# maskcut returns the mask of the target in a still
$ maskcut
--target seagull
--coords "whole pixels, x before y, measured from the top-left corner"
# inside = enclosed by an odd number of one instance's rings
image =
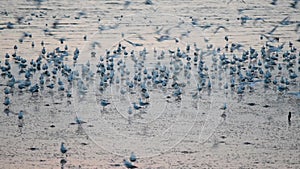
[[[228,104],[224,103],[223,107],[221,107],[222,110],[226,110],[227,109],[227,105]]]
[[[273,0],[270,4],[273,5],[277,5],[277,0]]]
[[[135,152],[131,152],[130,158],[128,159],[132,162],[135,162],[136,161],[136,157],[134,153]]]
[[[78,125],[85,123],[86,123],[86,122],[78,118],[80,117],[76,116],[75,120],[77,124],[80,124]]]
[[[131,1],[129,0],[125,0],[124,5],[125,9],[126,8],[131,4]]]
[[[226,115],[227,117],[225,110],[221,115],[221,116],[225,121],[226,119]]]
[[[4,90],[5,95],[7,95],[11,93],[10,89],[6,87]]]
[[[68,162],[64,159],[62,159],[60,160],[61,168],[62,169],[64,169],[64,165]]]
[[[294,2],[290,3],[291,6],[289,7],[296,8],[297,5],[299,0],[294,0]]]
[[[143,44],[141,43],[135,43],[129,40],[125,39],[123,40],[125,41],[131,45],[135,47],[139,46],[143,46]]]
[[[2,103],[6,106],[9,106],[11,102],[10,101],[9,97],[6,96],[4,102]]]
[[[218,26],[214,32],[215,35],[220,29],[225,29],[223,30],[227,31],[229,30],[225,27],[221,25],[222,26]]]
[[[153,5],[153,4],[152,0],[146,0],[145,3],[147,5]]]
[[[29,91],[33,94],[32,95],[35,93],[39,92],[39,88],[38,84],[33,85],[35,86],[30,87]]]
[[[124,159],[123,161],[126,168],[127,167],[129,169],[135,168],[139,168],[138,167],[134,165],[130,162]]]
[[[105,107],[110,104],[112,103],[110,103],[106,100],[102,99],[104,100],[101,100],[101,103],[100,103],[103,108],[104,111],[104,107]]]
[[[18,119],[22,121],[24,117],[24,112],[21,110],[18,115]]]
[[[134,102],[133,105],[134,109],[137,110],[141,109],[142,107],[138,105]]]
[[[142,106],[147,106],[151,103],[147,102],[143,102],[141,98],[139,98],[139,105]]]
[[[67,148],[65,147],[63,141],[61,144],[60,150],[62,154],[65,154],[67,152]]]
[[[290,17],[288,16],[286,17],[281,21],[280,22],[281,25],[288,25],[292,22],[289,21]]]
[[[228,43],[229,37],[228,39],[228,35],[227,34],[224,38]]]
[[[128,114],[131,115],[133,113],[132,108],[130,105],[128,109]]]
[[[267,34],[272,35],[276,30],[279,26],[280,25],[275,25],[272,30],[267,33]]]

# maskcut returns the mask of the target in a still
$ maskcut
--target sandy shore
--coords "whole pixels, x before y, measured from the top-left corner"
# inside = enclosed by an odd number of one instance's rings
[[[171,168],[300,168],[300,139],[299,56],[299,6],[292,7],[293,1],[274,4],[269,2],[229,0],[219,1],[155,1],[150,5],[142,1],[46,1],[1,1],[0,40],[1,47],[0,108],[3,112],[0,116],[0,168],[125,168],[122,161],[129,158],[131,152],[135,153],[139,159],[134,164],[140,168],[158,169]],[[29,61],[36,61],[40,55],[42,65],[47,64],[50,76],[46,76],[45,70],[32,71],[29,79],[32,84],[21,90],[19,86],[26,79],[20,71],[35,68]],[[249,77],[247,73],[254,66],[261,68],[263,74],[256,70],[255,82],[239,81],[242,77],[236,73],[231,76],[231,68],[237,68],[240,63],[242,76]],[[258,53],[256,60],[248,58],[242,62],[222,64],[222,56],[232,61],[253,49]],[[269,62],[262,54],[262,46],[267,48],[267,57],[279,55],[274,66],[266,67]],[[132,102],[139,103],[139,98],[150,104],[135,111]],[[108,68],[113,63],[114,72],[113,83],[106,82],[101,86],[104,79],[110,79],[112,72]],[[10,72],[17,81],[14,87],[8,87]],[[66,76],[61,73],[66,64],[73,71]],[[143,80],[150,98],[146,100],[142,91]],[[60,152],[61,141],[69,149],[65,155]],[[264,84],[268,70],[271,74],[270,83]],[[284,56],[287,52],[296,58],[286,61]],[[21,62],[17,56],[26,60],[26,68],[21,68]],[[39,92],[29,92],[36,83],[39,87]],[[110,103],[107,107],[100,106],[103,98]],[[74,53],[78,48],[79,58],[74,62]],[[76,124],[76,116],[87,123]],[[101,62],[107,70],[102,73],[99,69]],[[72,73],[77,74],[71,82],[67,81]],[[45,84],[42,86],[40,77],[44,76]],[[4,70],[7,66],[6,61],[11,66],[9,71]],[[21,120],[19,113],[23,109],[24,115]],[[279,86],[285,86],[284,91],[279,91]],[[297,78],[291,78],[291,72],[296,74]],[[10,98],[10,103],[6,104],[5,98]],[[46,87],[53,82],[54,88]],[[291,111],[291,122],[287,120]],[[63,59],[58,63],[56,56]],[[241,86],[246,88],[239,93]],[[203,60],[203,67],[198,66]],[[198,61],[193,60],[196,54]],[[143,79],[138,82],[139,75]],[[146,68],[149,73],[143,73]],[[154,80],[155,72],[158,78]],[[59,86],[59,80],[64,84]],[[9,94],[4,93],[9,88]],[[280,71],[279,64],[283,67]],[[236,82],[232,83],[233,77]],[[63,86],[63,90],[58,89]]]

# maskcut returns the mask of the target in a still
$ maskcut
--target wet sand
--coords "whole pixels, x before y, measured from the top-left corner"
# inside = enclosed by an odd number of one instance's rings
[[[14,63],[13,52],[29,61],[43,55],[42,64],[47,63],[51,71],[55,66],[55,61],[47,62],[46,55],[42,53],[42,40],[47,53],[54,51],[58,46],[61,51],[66,51],[70,56],[65,56],[64,63],[74,70],[79,72],[79,78],[68,84],[67,78],[59,74],[54,78],[50,76],[38,93],[31,94],[27,88],[21,91],[16,85],[8,95],[4,94],[8,78],[4,76],[0,76],[0,93],[1,103],[0,108],[3,112],[0,116],[0,168],[125,168],[122,162],[124,158],[128,159],[132,151],[139,157],[135,164],[140,168],[300,168],[299,156],[300,128],[299,117],[300,97],[290,94],[299,92],[299,57],[300,37],[298,28],[300,16],[299,4],[294,8],[290,6],[293,1],[284,2],[280,1],[273,5],[268,2],[235,0],[231,1],[153,1],[153,5],[146,5],[143,0],[127,3],[120,1],[21,1],[0,2],[1,12],[0,28],[1,58],[1,66],[5,65],[5,53],[10,55],[11,72],[17,80],[24,79],[24,74],[19,74],[19,63]],[[230,84],[231,79],[229,66],[220,66],[220,56],[224,53],[231,61],[235,55],[240,58],[244,52],[253,48],[258,52],[258,59],[250,60],[256,66],[261,59],[261,47],[267,44],[276,46],[284,44],[283,50],[278,51],[279,58],[272,72],[271,82],[266,88],[263,80],[253,84],[253,91],[248,84],[243,94],[236,94],[241,82],[236,82],[235,88],[223,89],[226,83]],[[157,67],[165,65],[172,75],[177,63],[181,71],[177,74],[178,82],[183,85],[180,99],[174,95],[172,84],[174,79],[170,76],[168,86],[156,85],[147,82],[147,89],[150,95],[148,100],[150,104],[141,110],[135,111],[131,102],[137,102],[141,95],[139,85],[130,90],[126,83],[134,80],[134,76],[140,65],[141,70],[147,68],[149,72]],[[114,82],[103,90],[99,85],[99,73],[89,79],[89,72],[95,73],[101,56],[106,61],[106,50],[117,50],[119,44],[126,48],[128,56],[123,54],[114,59],[115,79],[120,78],[120,83]],[[208,77],[202,90],[197,93],[197,83],[199,83],[198,66],[192,61],[191,70],[186,70],[187,60],[175,57],[178,48],[193,58],[195,52],[202,56]],[[282,56],[284,52],[290,51],[289,42],[298,50],[289,53],[296,55],[292,67],[287,69],[287,64]],[[279,92],[273,82],[276,77],[279,82],[282,76],[290,80],[287,91]],[[60,80],[64,82],[65,91],[58,91],[58,84],[52,90],[45,86],[51,83],[56,83]],[[124,62],[130,74],[121,78],[119,59]],[[31,76],[32,85],[38,82],[42,71],[38,71]],[[62,141],[69,150],[63,156],[59,149]],[[249,68],[250,59],[244,62],[242,71],[244,75]],[[79,58],[75,64],[73,59],[75,48],[79,48]],[[84,81],[87,89],[80,93],[79,79]],[[104,108],[100,105],[101,99],[107,99],[111,104]],[[240,50],[229,51],[233,44],[242,44]],[[24,120],[17,119],[19,110],[24,110]],[[296,79],[289,79],[290,69],[298,75]],[[75,121],[76,116],[88,123],[78,125]],[[7,95],[12,103],[8,106],[2,104]],[[291,123],[288,122],[288,112],[292,112]],[[284,67],[280,72],[277,68],[279,62]],[[63,158],[68,162],[62,166],[60,162]],[[145,48],[147,53],[144,60],[142,52]],[[72,97],[67,97],[67,89],[71,92]],[[264,80],[264,75],[259,75],[257,79]],[[132,114],[128,114],[129,106],[133,109]],[[266,36],[276,42],[267,42]],[[133,49],[135,57],[129,56]],[[83,68],[90,68],[84,74]],[[222,110],[225,102],[228,108]],[[207,85],[211,81],[211,90]],[[264,73],[268,70],[262,66]],[[190,45],[190,51],[185,50]],[[214,59],[219,61],[214,65]],[[229,49],[224,48],[228,43]],[[120,93],[124,88],[125,94]],[[164,57],[160,57],[164,51]]]

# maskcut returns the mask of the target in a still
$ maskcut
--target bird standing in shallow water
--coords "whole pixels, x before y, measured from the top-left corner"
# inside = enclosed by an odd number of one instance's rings
[[[86,122],[78,118],[80,117],[76,116],[75,118],[76,124],[82,125],[80,124],[86,123]]]
[[[9,107],[10,103],[10,101],[9,97],[6,96],[4,101],[3,104],[8,107]]]
[[[65,147],[63,141],[61,144],[60,150],[62,154],[65,154],[67,152],[67,148]]]
[[[136,157],[134,153],[135,152],[131,152],[130,158],[128,159],[132,162],[135,162],[136,161]]]
[[[223,107],[221,107],[222,110],[226,110],[227,109],[227,105],[228,104],[224,103]]]
[[[139,168],[138,167],[134,165],[130,162],[124,159],[123,161],[126,168],[127,167],[129,169],[135,168]]]
[[[21,110],[18,115],[18,119],[21,121],[23,121],[24,116],[24,112]]]
[[[133,105],[134,109],[137,110],[141,109],[142,107],[138,105],[134,102]]]
[[[143,102],[141,98],[139,98],[139,105],[142,106],[147,106],[151,103],[147,102]]]
[[[103,112],[104,111],[104,107],[105,107],[110,104],[108,101],[103,99],[102,101],[101,99],[101,103],[100,103],[103,108]]]
[[[291,123],[291,112],[289,112],[288,117],[288,122],[290,126]]]

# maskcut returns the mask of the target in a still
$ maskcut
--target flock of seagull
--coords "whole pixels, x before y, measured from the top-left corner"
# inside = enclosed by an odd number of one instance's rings
[[[47,52],[44,46],[40,56],[35,59],[28,60],[18,55],[18,50],[16,46],[14,48],[16,52],[11,55],[6,53],[4,62],[1,65],[1,86],[4,90],[3,92],[4,96],[3,103],[5,107],[4,111],[8,116],[11,112],[10,107],[14,101],[10,98],[15,92],[31,93],[33,98],[42,91],[51,91],[64,92],[66,98],[73,97],[72,88],[76,83],[78,92],[84,94],[88,89],[86,86],[89,79],[98,79],[98,91],[105,91],[108,86],[115,85],[123,86],[120,91],[120,96],[129,93],[134,89],[140,92],[140,96],[137,101],[132,103],[132,108],[137,111],[151,104],[151,96],[149,93],[149,86],[154,86],[163,89],[171,90],[176,101],[180,101],[186,87],[190,83],[190,79],[194,76],[197,84],[192,97],[195,98],[200,98],[204,91],[212,91],[217,83],[222,81],[224,77],[229,79],[220,88],[225,91],[231,91],[242,97],[249,92],[254,92],[257,83],[261,83],[266,88],[272,88],[275,93],[295,95],[299,100],[299,92],[289,92],[289,87],[293,85],[299,85],[298,76],[300,69],[300,53],[291,42],[287,45],[289,50],[284,51],[283,47],[268,46],[264,46],[258,51],[252,48],[248,50],[244,50],[240,56],[233,54],[225,54],[219,49],[209,49],[205,50],[197,48],[195,43],[193,51],[189,45],[183,50],[179,48],[175,50],[162,51],[160,54],[155,50],[155,57],[159,58],[153,68],[148,68],[144,65],[149,57],[146,49],[139,52],[132,51],[126,52],[126,46],[120,43],[116,49],[112,51],[107,51],[105,56],[101,56],[98,63],[95,65],[88,63],[82,66],[81,72],[82,78],[77,70],[72,70],[72,66],[68,65],[66,59],[69,55],[67,50],[63,51],[57,49],[53,51]],[[112,103],[106,98],[102,98],[99,104],[103,109]],[[17,116],[21,126],[24,122],[24,110],[20,110]],[[73,54],[73,66],[76,66],[76,62],[80,54],[77,48]],[[128,168],[136,168],[132,163],[124,159],[124,165]],[[134,72],[130,72],[127,63],[130,59],[133,63]],[[67,150],[62,142],[61,147],[61,153],[66,154]],[[76,116],[76,124],[86,123]],[[166,57],[171,61],[167,64],[161,63]],[[209,72],[214,71],[218,72],[215,76]],[[228,109],[225,102],[223,110]],[[211,65],[205,60],[211,60]],[[91,70],[94,65],[95,73]],[[230,48],[234,47],[233,43]],[[128,112],[132,114],[132,110]]]
[[[181,101],[182,95],[187,94],[186,88],[194,86],[191,98],[200,100],[205,91],[209,93],[213,90],[223,90],[226,95],[229,91],[239,96],[239,100],[248,93],[255,92],[256,86],[262,86],[267,90],[269,89],[280,96],[285,95],[290,95],[300,99],[300,91],[290,91],[290,86],[299,87],[300,57],[300,52],[292,42],[283,43],[277,46],[271,44],[280,41],[272,36],[277,27],[266,35],[262,35],[261,39],[267,39],[267,43],[259,49],[251,48],[247,49],[238,43],[228,43],[223,47],[215,47],[209,46],[203,49],[199,48],[196,43],[187,45],[183,48],[171,49],[159,51],[155,49],[150,53],[146,48],[139,51],[133,50],[144,46],[141,44],[132,42],[124,38],[113,50],[107,50],[105,54],[97,58],[97,63],[77,64],[78,58],[83,57],[77,47],[72,53],[66,44],[64,49],[57,48],[52,51],[45,46],[44,42],[40,42],[43,48],[37,58],[28,59],[19,55],[17,44],[13,47],[14,53],[4,55],[4,60],[0,61],[0,87],[3,91],[3,97],[4,113],[8,116],[15,113],[18,119],[18,126],[22,127],[26,119],[26,110],[20,110],[17,114],[10,109],[14,104],[13,93],[30,93],[32,98],[39,96],[46,92],[61,92],[66,99],[75,97],[73,88],[80,95],[84,95],[89,90],[88,85],[89,81],[94,80],[98,83],[97,90],[104,93],[109,86],[116,85],[120,86],[119,95],[132,94],[138,91],[139,98],[129,106],[128,115],[137,114],[151,104],[151,94],[148,89],[154,88],[171,91],[174,101]],[[128,168],[138,168],[134,163],[137,159],[134,153],[131,153],[129,160],[124,159],[124,166]],[[110,99],[103,95],[98,105],[104,112],[107,106],[111,105]],[[64,143],[61,143],[60,152],[65,155],[68,151]],[[149,59],[155,58],[156,62],[151,68],[146,65]],[[78,125],[88,123],[76,116],[75,121]],[[279,24],[288,24],[289,18],[287,17]],[[241,18],[241,22],[244,23],[252,18]],[[153,1],[147,0],[145,4],[152,5]],[[224,36],[225,43],[229,41],[229,36]],[[221,109],[226,110],[227,106],[226,101]],[[12,29],[13,25],[9,23],[6,28]],[[220,29],[227,29],[224,27],[218,27],[216,32]],[[158,41],[162,41],[165,37],[161,37]],[[125,1],[128,6],[130,1]],[[60,43],[65,43],[62,38]],[[271,3],[276,4],[276,0]],[[198,25],[194,20],[194,25]],[[81,69],[76,68],[81,65]],[[27,34],[23,36],[32,36]],[[222,116],[226,116],[223,112]]]

